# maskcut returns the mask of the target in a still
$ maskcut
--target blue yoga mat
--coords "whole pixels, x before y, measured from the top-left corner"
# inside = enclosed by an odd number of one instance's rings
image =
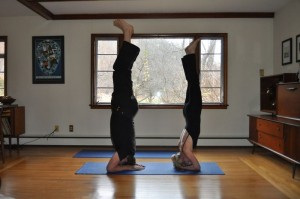
[[[82,150],[73,156],[75,158],[109,158],[113,156],[114,151],[96,150],[84,150],[86,149]],[[137,151],[135,155],[136,158],[171,158],[172,154],[174,154],[177,152],[173,151]]]
[[[187,171],[179,171],[175,170],[172,163],[160,162],[143,162],[139,164],[141,164],[146,166],[147,167],[143,170],[139,171],[124,171],[116,173],[110,173],[108,174],[117,175],[224,175],[224,173],[216,163],[212,162],[202,162],[200,163],[201,167],[201,171],[199,172]],[[107,163],[105,162],[86,162],[76,173],[76,174],[85,175],[107,175],[106,167]]]

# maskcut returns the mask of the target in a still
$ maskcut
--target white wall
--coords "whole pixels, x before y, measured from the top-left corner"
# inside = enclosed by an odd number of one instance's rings
[[[274,74],[277,74],[290,72],[295,73],[300,70],[300,64],[296,62],[296,36],[300,34],[300,0],[293,0],[283,8],[275,13],[274,24]],[[281,63],[281,46],[283,41],[292,37],[292,49],[293,55],[291,64],[282,66]]]
[[[17,99],[16,103],[26,106],[26,136],[38,137],[50,133],[56,124],[60,126],[60,132],[55,137],[109,137],[109,128],[110,110],[90,109],[89,105],[90,99],[90,45],[92,33],[120,33],[112,24],[112,20],[48,21],[39,17],[22,17],[17,18],[0,18],[0,35],[8,35],[8,94]],[[228,98],[229,108],[224,110],[204,110],[202,116],[201,138],[208,137],[220,138],[224,137],[233,139],[201,139],[197,144],[202,145],[250,145],[246,139],[234,139],[238,137],[248,137],[248,113],[257,113],[259,109],[259,68],[265,69],[265,74],[271,74],[273,70],[273,19],[169,19],[149,20],[143,19],[141,20],[129,20],[135,27],[135,33],[167,33],[171,32],[178,33],[206,32],[211,33],[217,32],[228,33],[228,46],[229,50],[228,65]],[[32,36],[42,36],[45,35],[49,36],[60,35],[65,35],[65,84],[52,85],[32,84]],[[177,139],[138,139],[137,145],[176,145],[178,137],[184,125],[182,110],[153,110],[141,109],[135,118],[136,136],[141,137],[169,137]],[[89,144],[93,145],[104,144],[111,145],[110,139],[95,139],[54,138],[39,140],[30,144],[49,144],[76,145]],[[68,124],[74,124],[74,133],[68,133]],[[30,141],[32,139],[24,138],[20,142]]]

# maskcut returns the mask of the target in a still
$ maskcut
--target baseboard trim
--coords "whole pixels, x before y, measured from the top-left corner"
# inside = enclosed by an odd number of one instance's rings
[[[53,137],[45,138],[47,137],[29,136],[20,137],[20,142],[19,140],[20,145],[61,145],[66,146],[64,145],[75,146],[110,146],[112,145],[110,137],[105,136],[103,137]],[[252,146],[252,142],[251,144],[246,137],[200,137],[198,141],[198,146]],[[137,146],[176,146],[178,142],[179,137],[136,137]],[[13,144],[16,144],[16,140],[13,138]]]

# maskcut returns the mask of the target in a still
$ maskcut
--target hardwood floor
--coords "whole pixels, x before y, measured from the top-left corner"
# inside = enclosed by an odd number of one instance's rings
[[[253,155],[250,148],[203,147],[198,148],[196,153],[199,160],[205,162],[216,162],[226,174],[224,175],[183,175],[179,176],[169,175],[160,176],[150,175],[137,175],[133,176],[115,175],[77,175],[73,174],[86,162],[101,161],[105,162],[109,159],[89,158],[73,158],[73,155],[83,149],[96,147],[58,147],[46,146],[42,147],[32,146],[25,146],[20,150],[19,154],[14,150],[10,156],[6,150],[6,163],[0,166],[0,175],[2,183],[0,191],[1,194],[17,199],[72,199],[125,198],[177,199],[186,198],[194,199],[199,198],[210,198],[214,199],[225,198],[261,199],[294,198],[300,198],[300,168],[298,168],[295,179],[291,177],[292,165],[286,161],[262,149],[258,149]],[[168,159],[143,159],[143,161],[171,161]]]

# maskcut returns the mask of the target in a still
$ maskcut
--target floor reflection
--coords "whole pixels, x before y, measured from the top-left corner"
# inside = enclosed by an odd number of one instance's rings
[[[199,198],[197,199],[206,198],[220,199],[222,198],[222,194],[220,188],[220,183],[218,177],[207,176],[199,175],[187,175],[183,176],[180,176],[180,186],[181,194],[182,198]]]
[[[107,176],[111,183],[113,190],[111,193],[113,194],[112,197],[115,198],[132,198],[133,195],[134,197],[136,187],[135,182],[135,176],[133,175],[109,175]]]
[[[203,175],[119,175],[113,174],[115,175],[99,176],[94,182],[95,188],[92,193],[86,198],[93,199],[103,198],[107,199],[116,198],[128,198],[145,199],[149,198],[154,199],[177,199],[196,198],[198,199],[205,198],[222,199],[222,189],[219,176]]]
[[[160,199],[160,198],[167,199],[177,199],[177,198],[181,199],[182,197],[181,198],[180,184],[178,176],[174,176],[166,175],[168,176],[160,175],[148,175],[143,177],[141,176],[137,176],[136,183],[136,187],[135,198],[140,198],[145,199],[143,198]]]

